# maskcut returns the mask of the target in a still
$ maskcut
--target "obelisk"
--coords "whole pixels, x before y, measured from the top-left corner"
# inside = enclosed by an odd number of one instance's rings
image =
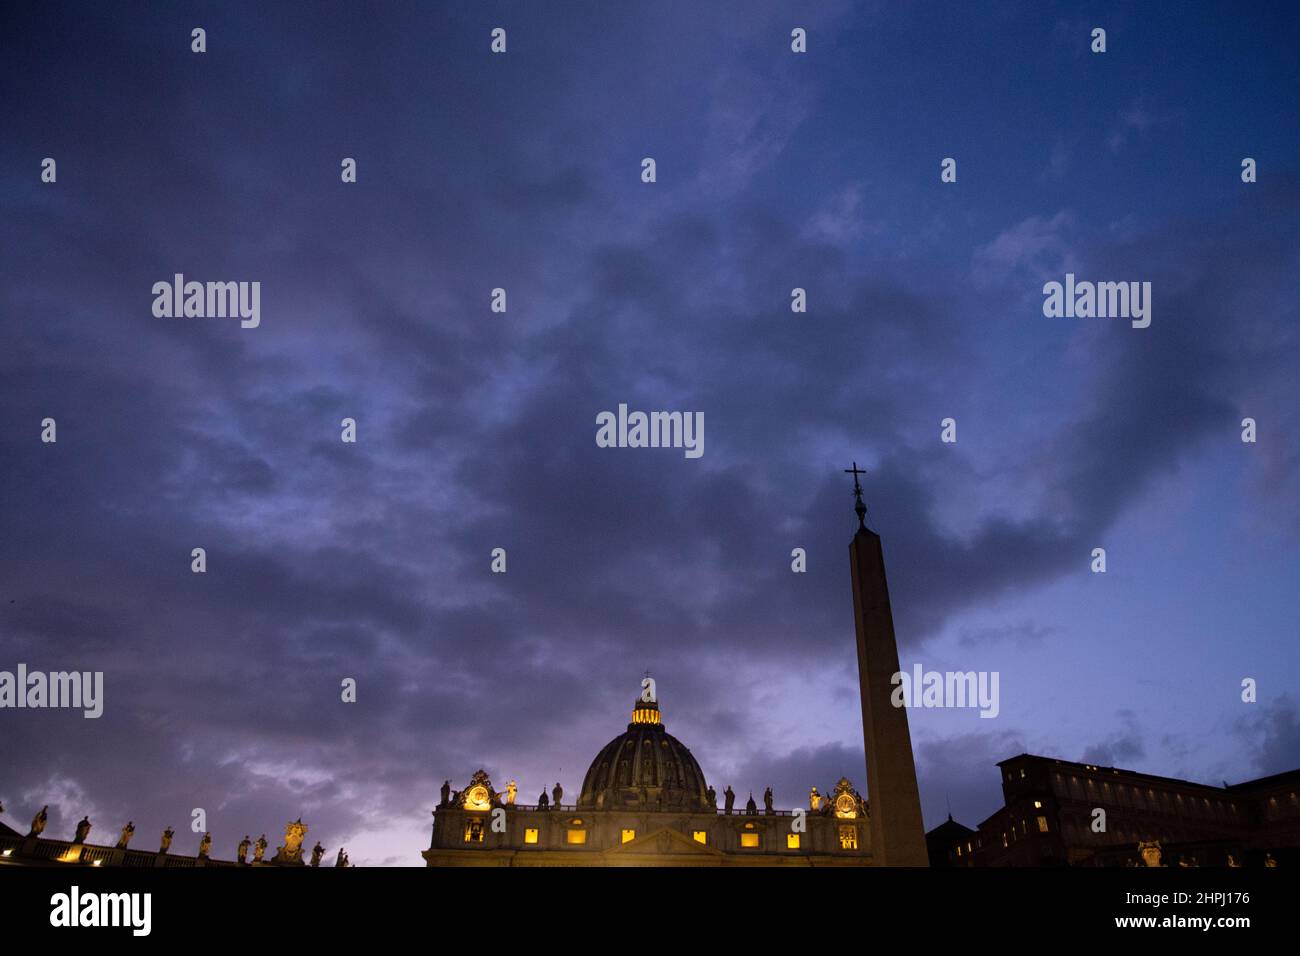
[[[848,472],[853,474],[859,527],[850,545],[850,552],[870,818],[873,863],[886,866],[929,866],[906,708],[892,706],[893,677],[900,669],[880,537],[865,525],[866,510],[857,476],[864,473],[855,464]]]

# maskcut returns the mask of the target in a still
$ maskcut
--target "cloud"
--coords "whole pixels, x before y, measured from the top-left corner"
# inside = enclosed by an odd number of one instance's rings
[[[1152,130],[1167,124],[1175,117],[1176,113],[1160,109],[1156,97],[1146,94],[1138,95],[1125,109],[1121,110],[1107,139],[1107,145],[1112,153],[1117,154],[1134,139],[1142,139]]]
[[[1063,179],[1069,170],[1071,163],[1071,149],[1062,137],[1058,136],[1053,142],[1050,150],[1047,163],[1039,178],[1043,181],[1058,181]]]
[[[1129,710],[1120,710],[1117,715],[1123,724],[1123,729],[1113,733],[1103,741],[1092,745],[1085,749],[1080,760],[1084,763],[1111,767],[1132,768],[1138,765],[1146,755],[1146,748],[1142,738],[1142,733],[1134,713]]]
[[[950,811],[954,818],[973,829],[1002,805],[997,762],[1028,751],[1024,738],[1015,730],[993,733],[972,733],[941,737],[919,737],[913,741],[926,829],[930,829],[944,821]]]
[[[1233,731],[1246,749],[1257,776],[1268,776],[1300,767],[1300,717],[1295,700],[1289,693],[1283,693],[1273,702],[1254,705],[1249,715],[1237,718]]]
[[[1025,274],[1035,281],[1051,276],[1061,276],[1077,267],[1070,233],[1076,219],[1071,212],[1063,209],[1050,217],[1031,216],[1003,231],[992,240],[977,249],[972,258],[972,271],[977,282],[1004,282],[1011,276]]]
[[[1059,628],[1051,625],[1040,625],[1030,620],[1012,624],[962,629],[958,641],[959,645],[964,648],[984,647],[999,641],[1009,641],[1019,649],[1025,649],[1041,645],[1046,639],[1059,633]]]

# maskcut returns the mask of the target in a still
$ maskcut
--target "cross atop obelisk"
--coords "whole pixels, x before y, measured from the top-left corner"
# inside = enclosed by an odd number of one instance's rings
[[[844,469],[845,473],[849,473],[854,475],[855,511],[858,517],[860,529],[866,529],[865,525],[866,507],[862,499],[862,489],[858,480],[858,476],[866,473],[865,470],[859,469],[854,461],[851,469]]]

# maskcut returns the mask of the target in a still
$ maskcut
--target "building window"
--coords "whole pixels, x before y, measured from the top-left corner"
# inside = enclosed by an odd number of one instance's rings
[[[800,834],[796,833],[790,833],[786,835],[787,843],[787,849],[800,849]]]
[[[1032,803],[1035,809],[1041,809],[1042,805],[1041,801],[1036,800]]]
[[[695,830],[692,834],[694,840],[699,843],[707,845],[707,832],[703,830]]]
[[[759,834],[755,832],[744,832],[740,834],[740,843],[742,848],[755,848],[759,846]]]
[[[539,832],[537,828],[525,828],[524,844],[538,844],[538,834]]]
[[[1046,816],[1038,815],[1036,819],[1039,832],[1044,833],[1048,832],[1048,822]]]
[[[467,822],[464,835],[464,842],[483,842],[484,836],[484,830],[482,820],[475,819]]]
[[[586,843],[587,831],[582,829],[571,829],[566,831],[566,843],[573,845],[582,845]]]
[[[621,829],[621,843],[627,843],[633,841],[636,837],[636,831],[633,829]]]

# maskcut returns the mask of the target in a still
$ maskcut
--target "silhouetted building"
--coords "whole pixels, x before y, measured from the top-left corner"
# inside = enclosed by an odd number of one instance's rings
[[[1189,866],[1300,865],[1300,769],[1232,786],[1218,787],[1132,771],[1024,754],[1000,762],[1005,805],[982,823],[975,834],[933,831],[932,847],[947,840],[949,866],[1127,866],[1146,865]]]
[[[953,865],[949,860],[949,850],[963,844],[975,836],[977,832],[955,821],[950,813],[946,821],[926,834],[926,846],[930,867],[942,868]]]

